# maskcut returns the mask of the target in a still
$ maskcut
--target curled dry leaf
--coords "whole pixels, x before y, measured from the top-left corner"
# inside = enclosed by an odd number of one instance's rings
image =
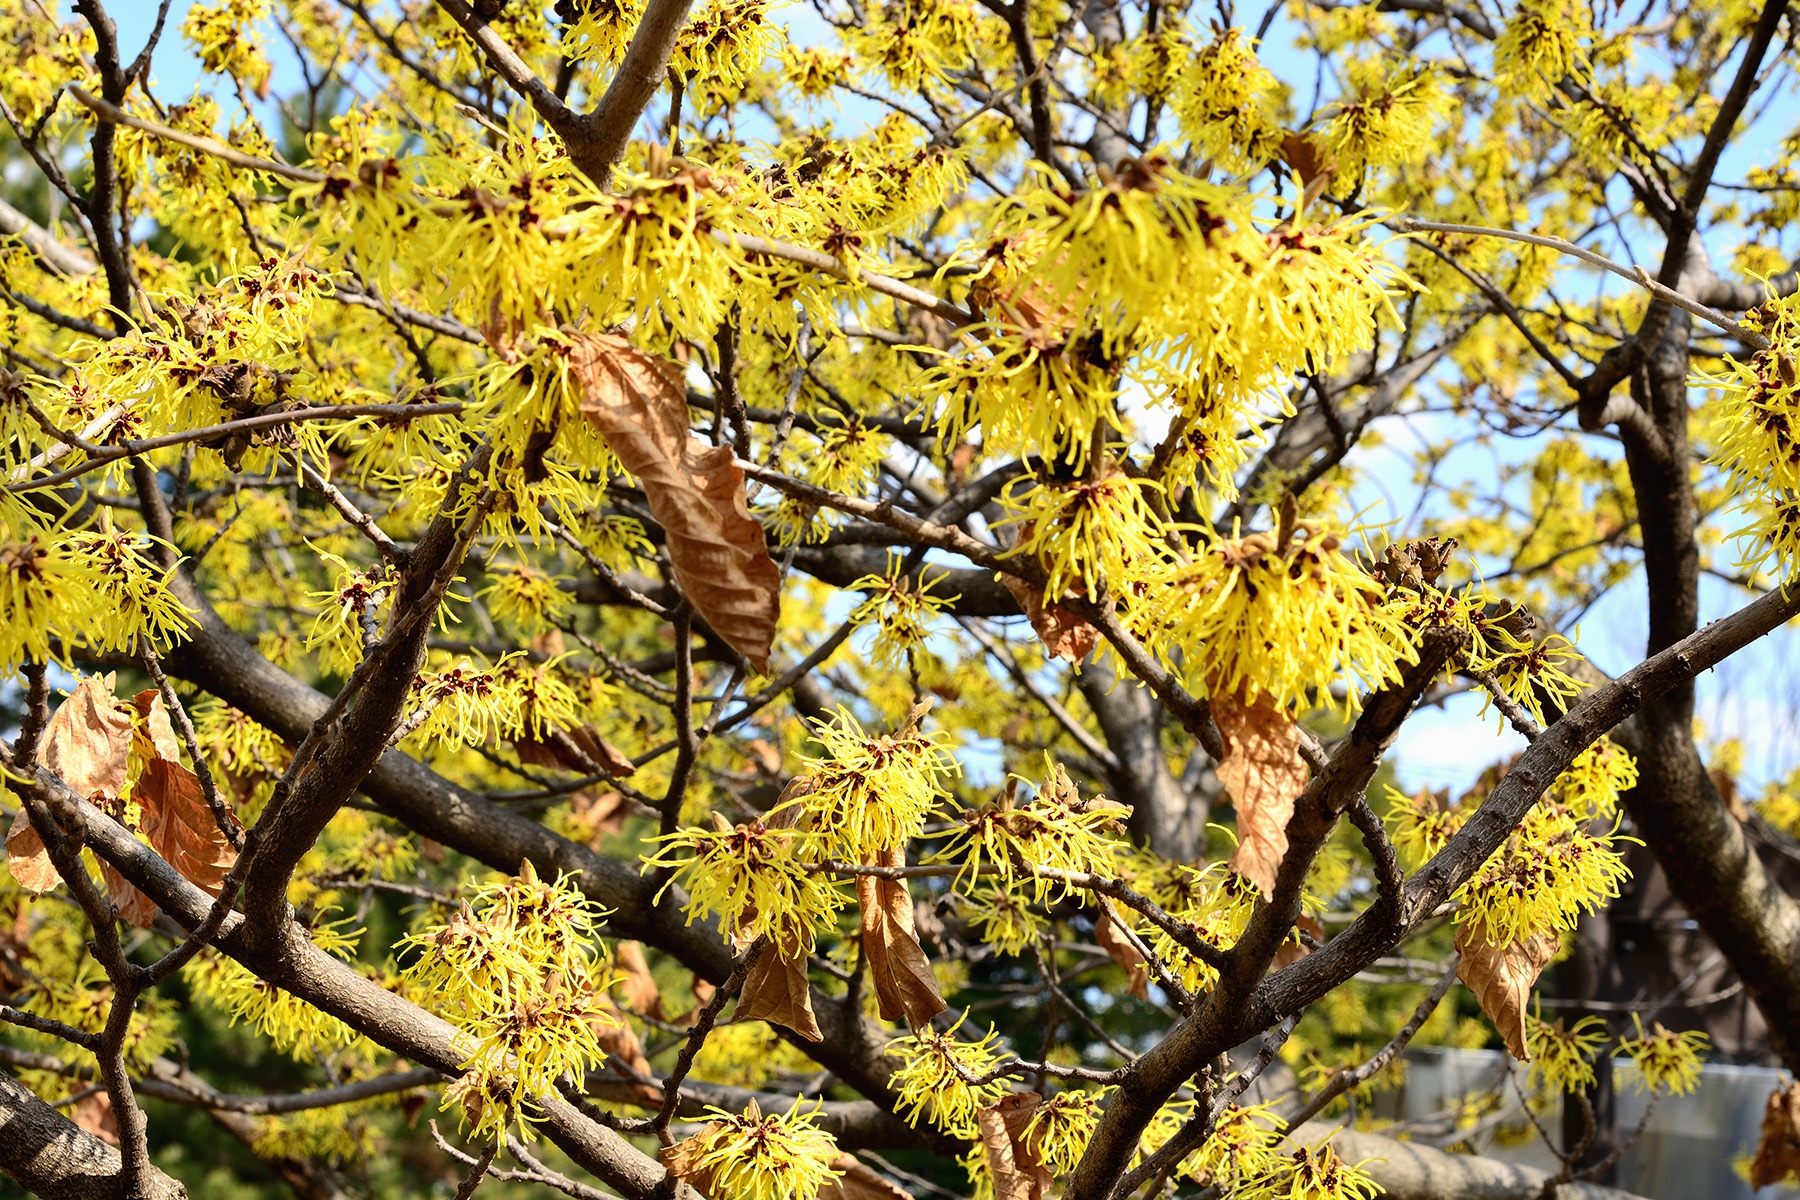
[[[13,818],[5,843],[9,872],[20,887],[33,893],[41,893],[55,887],[60,881],[60,877],[39,834],[31,824],[28,812],[22,806]]]
[[[111,690],[113,677],[87,676],[49,718],[41,741],[40,762],[84,799],[117,800],[127,784],[129,755],[134,725],[131,715],[115,705]]]
[[[820,1188],[818,1195],[819,1200],[912,1200],[908,1193],[850,1154],[841,1152],[832,1159],[831,1169],[841,1173],[841,1178]]]
[[[587,395],[581,409],[623,465],[642,485],[653,516],[663,528],[677,584],[709,626],[759,671],[767,671],[779,610],[780,576],[766,548],[763,530],[749,515],[742,472],[734,465],[729,447],[705,445],[690,436],[685,386],[678,366],[633,347],[625,337],[595,334],[577,341],[569,362]]]
[[[611,778],[625,778],[634,773],[637,768],[630,758],[589,726],[577,726],[564,729],[547,729],[545,737],[522,736],[511,741],[522,763],[565,770],[584,775],[602,773]]]
[[[1103,907],[1095,925],[1096,944],[1108,954],[1111,960],[1127,972],[1129,979],[1128,985],[1130,994],[1140,1000],[1148,1000],[1148,972],[1145,960],[1125,935],[1118,922],[1108,908]]]
[[[1048,1171],[1024,1141],[1024,1131],[1041,1102],[1039,1092],[1028,1091],[1015,1093],[976,1113],[976,1122],[988,1166],[993,1177],[995,1200],[1042,1200],[1048,1194],[1052,1181]]]
[[[661,1148],[659,1158],[665,1170],[704,1195],[713,1196],[713,1173],[698,1166],[699,1160],[703,1157],[705,1142],[722,1127],[718,1122],[706,1124],[695,1136]]]
[[[770,943],[758,954],[746,976],[738,1000],[736,1020],[759,1019],[784,1026],[815,1043],[824,1040],[811,1005],[806,953],[800,948],[798,938],[789,936],[778,948]]]
[[[571,795],[568,836],[599,852],[605,835],[617,833],[622,827],[629,810],[625,797],[618,792],[610,789],[602,792],[581,789]]]
[[[142,724],[142,733],[148,740],[155,756],[178,762],[181,758],[180,746],[166,707],[158,690],[146,689],[133,696],[132,703]]]
[[[116,910],[120,919],[138,928],[151,928],[159,910],[158,906],[119,873],[108,862],[101,861],[101,874],[108,898]]]
[[[1067,339],[1081,311],[1088,304],[1092,288],[1085,277],[1078,281],[1071,296],[1058,296],[1043,279],[1016,279],[997,285],[992,277],[983,276],[970,288],[969,301],[972,307],[1000,327],[1012,332],[1020,332],[1048,342]],[[1051,265],[1061,265],[1068,257],[1065,249]]]
[[[664,1022],[668,1020],[663,1007],[659,989],[648,966],[642,945],[635,941],[621,941],[616,944],[614,954],[614,966],[624,976],[619,990],[625,1003],[633,1012]]]
[[[1228,752],[1215,771],[1235,806],[1239,844],[1228,865],[1256,885],[1266,899],[1272,896],[1276,875],[1288,848],[1286,826],[1307,783],[1309,771],[1299,752],[1300,728],[1264,694],[1248,707],[1236,696],[1214,697],[1211,707]]]
[[[602,1007],[614,1016],[615,1022],[596,1017],[591,1023],[598,1043],[607,1056],[608,1065],[628,1077],[630,1073],[654,1078],[653,1069],[644,1051],[640,1040],[616,1005],[608,998],[602,997]],[[659,1106],[664,1098],[660,1088],[633,1080],[631,1091],[636,1101],[651,1107]]]
[[[74,692],[56,708],[46,723],[39,745],[38,762],[83,798],[111,805],[126,786],[133,729],[133,718],[115,705],[111,692],[113,676],[82,678]],[[6,837],[9,871],[20,886],[38,894],[55,886],[61,880],[25,810],[21,807]],[[108,890],[121,912],[142,915],[146,903],[131,885],[103,864]],[[155,906],[151,905],[144,925],[154,916]]]
[[[1059,605],[1044,603],[1038,589],[1011,575],[1001,575],[1002,583],[1018,603],[1045,647],[1052,655],[1079,664],[1092,653],[1098,644],[1100,634],[1096,628]]]
[[[1313,948],[1303,939],[1298,940],[1291,939],[1283,941],[1272,960],[1270,970],[1279,971],[1310,954]],[[1324,941],[1324,926],[1310,914],[1303,913],[1296,919],[1296,929],[1317,941]]]
[[[1282,141],[1281,157],[1301,178],[1303,185],[1309,185],[1317,178],[1330,175],[1335,169],[1335,163],[1327,160],[1315,142],[1304,134],[1287,132]]]
[[[72,1106],[71,1119],[82,1130],[112,1145],[118,1145],[119,1140],[114,1112],[109,1095],[103,1089],[86,1094]]]
[[[1457,970],[1458,977],[1475,995],[1482,1010],[1506,1042],[1509,1051],[1519,1061],[1529,1061],[1524,1017],[1532,988],[1542,970],[1556,954],[1560,942],[1554,933],[1542,932],[1516,943],[1498,947],[1488,944],[1474,925],[1462,925],[1456,929],[1455,946],[1461,955]]]
[[[157,757],[146,764],[133,792],[141,808],[141,830],[151,845],[179,874],[211,895],[218,896],[224,878],[237,858],[235,848],[221,829],[194,773],[177,761]],[[240,828],[234,816],[231,824]]]
[[[858,875],[855,882],[861,909],[861,936],[882,1019],[892,1021],[904,1018],[914,1027],[922,1027],[947,1008],[915,931],[913,903],[905,880]],[[878,866],[905,866],[905,852],[902,847],[881,853]]]
[[[1783,1181],[1791,1172],[1800,1171],[1800,1080],[1786,1087],[1775,1089],[1767,1099],[1759,1144],[1750,1168],[1749,1181],[1754,1190]]]

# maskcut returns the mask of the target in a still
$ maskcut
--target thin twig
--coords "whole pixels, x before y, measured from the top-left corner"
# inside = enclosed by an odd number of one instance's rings
[[[1728,316],[1653,279],[1641,266],[1628,268],[1565,239],[1539,234],[1472,225],[1423,221],[1410,218],[1397,218],[1389,225],[1403,232],[1433,232],[1499,238],[1545,247],[1569,255],[1642,286],[1658,297],[1703,319],[1759,350],[1770,349],[1771,342],[1764,335],[1732,320]]]

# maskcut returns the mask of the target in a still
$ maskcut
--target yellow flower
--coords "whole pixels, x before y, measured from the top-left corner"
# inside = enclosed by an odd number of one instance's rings
[[[1589,69],[1584,43],[1593,39],[1591,13],[1586,5],[1559,0],[1520,0],[1494,45],[1495,74],[1505,91],[1538,100],[1548,98],[1564,78]]]
[[[1416,650],[1397,610],[1384,603],[1384,589],[1355,561],[1342,552],[1340,534],[1301,523],[1284,531],[1227,538],[1212,535],[1194,562],[1171,567],[1154,593],[1158,599],[1144,636],[1175,666],[1179,660],[1204,695],[1241,695],[1249,702],[1266,693],[1276,705],[1292,712],[1333,703],[1332,686],[1345,681],[1343,707],[1358,711],[1361,691],[1372,691],[1399,677],[1400,664],[1416,660]]]
[[[1182,72],[1171,102],[1185,135],[1191,139],[1197,152],[1212,159],[1228,173],[1250,174],[1281,154],[1283,133],[1277,108],[1282,90],[1273,75],[1254,56],[1254,43],[1247,41],[1239,28],[1216,30],[1213,41],[1193,55]]]
[[[962,826],[941,849],[932,855],[932,861],[963,861],[959,882],[977,880],[984,864],[995,870],[1007,891],[1024,881],[1035,904],[1074,893],[1073,886],[1033,873],[1034,867],[1074,873],[1107,873],[1122,845],[1120,823],[1130,810],[1103,797],[1083,798],[1063,767],[1045,755],[1046,775],[1027,803],[1018,802],[1020,776],[1009,777],[997,802],[962,813]]]
[[[947,749],[948,734],[921,732],[915,723],[889,735],[868,735],[848,709],[841,709],[831,720],[815,724],[815,740],[822,746],[823,756],[804,759],[811,787],[787,803],[802,810],[825,855],[851,862],[873,862],[881,852],[900,848],[922,831],[927,818],[947,794],[939,780],[961,769]]]
[[[1128,477],[1107,464],[1092,478],[1065,482],[1036,476],[1021,476],[1009,482],[1001,498],[1009,523],[1018,527],[1018,540],[1007,555],[1027,557],[1041,566],[1046,575],[1044,599],[1056,600],[1072,588],[1080,595],[1098,599],[1103,583],[1114,591],[1123,591],[1153,572],[1170,551],[1161,541],[1165,527],[1146,496],[1163,491],[1156,481]]]
[[[827,925],[846,901],[843,891],[811,866],[813,858],[822,858],[816,836],[768,818],[732,827],[715,813],[715,830],[687,828],[659,840],[656,853],[643,859],[643,869],[675,867],[670,884],[678,883],[688,891],[687,920],[710,915],[719,917],[727,938],[747,943],[765,935],[779,945],[795,943],[810,953],[817,927]]]
[[[1434,66],[1410,62],[1395,63],[1383,76],[1375,64],[1354,64],[1351,71],[1355,97],[1341,102],[1322,136],[1326,157],[1336,163],[1333,193],[1345,197],[1361,186],[1366,168],[1405,165],[1424,157],[1436,124],[1449,113],[1454,104]]]
[[[1038,1108],[1024,1129],[1022,1142],[1055,1178],[1064,1177],[1075,1170],[1085,1151],[1099,1118],[1100,1103],[1106,1091],[1065,1091],[1052,1096]]]
[[[929,1029],[891,1041],[884,1053],[905,1059],[904,1065],[893,1073],[892,1082],[898,1096],[896,1111],[916,1127],[919,1116],[928,1114],[933,1124],[949,1135],[973,1141],[978,1135],[975,1113],[1010,1092],[1010,1085],[1001,1078],[978,1083],[1002,1061],[993,1029],[978,1042],[957,1039],[956,1031],[968,1017],[965,1012],[947,1033]]]
[[[1632,1062],[1635,1068],[1630,1074],[1630,1082],[1640,1090],[1665,1092],[1680,1095],[1689,1094],[1698,1086],[1702,1065],[1701,1056],[1709,1046],[1708,1035],[1698,1030],[1670,1031],[1657,1021],[1646,1034],[1639,1015],[1632,1014],[1637,1036],[1622,1040],[1619,1048]]]
[[[939,597],[930,592],[937,580],[920,577],[918,587],[914,586],[912,576],[901,573],[902,559],[898,554],[890,552],[888,573],[884,576],[868,575],[850,584],[852,589],[869,593],[866,599],[851,612],[849,619],[860,625],[875,624],[876,632],[867,659],[876,667],[890,669],[906,667],[925,647],[930,622],[959,597]]]
[[[1556,1091],[1573,1094],[1594,1083],[1595,1077],[1591,1060],[1596,1050],[1610,1038],[1600,1017],[1586,1016],[1567,1029],[1560,1018],[1551,1024],[1532,1014],[1526,1017],[1526,1041],[1531,1061],[1530,1078],[1533,1085],[1547,1084]]]
[[[566,581],[524,563],[494,570],[494,582],[476,595],[489,601],[491,615],[526,635],[534,635],[561,624],[575,604],[574,594],[562,586]]]
[[[711,1194],[722,1200],[814,1200],[820,1189],[843,1175],[831,1165],[839,1150],[831,1135],[813,1125],[820,1103],[815,1101],[812,1112],[801,1112],[802,1099],[797,1097],[787,1114],[763,1115],[754,1099],[740,1116],[709,1106],[709,1123],[691,1143],[693,1169],[712,1178]]]
[[[1543,801],[1527,815],[1502,846],[1455,895],[1463,904],[1456,921],[1480,926],[1484,941],[1497,946],[1515,943],[1541,931],[1570,929],[1581,912],[1591,912],[1618,895],[1621,883],[1631,875],[1614,846],[1620,837],[1615,830],[1596,835],[1586,832],[1585,824],[1559,805]]]
[[[1467,814],[1449,804],[1446,796],[1440,796],[1425,788],[1409,797],[1390,785],[1386,788],[1388,803],[1386,823],[1403,865],[1409,870],[1416,870],[1442,850],[1462,827]]]

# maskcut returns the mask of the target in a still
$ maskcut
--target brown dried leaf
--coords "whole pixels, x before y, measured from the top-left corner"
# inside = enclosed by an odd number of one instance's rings
[[[1049,652],[1072,663],[1080,663],[1090,655],[1098,644],[1100,635],[1096,628],[1059,605],[1045,605],[1038,589],[1010,575],[1001,575],[1002,582],[1018,603],[1035,631]]]
[[[126,784],[133,726],[132,717],[115,706],[111,693],[112,677],[90,676],[81,680],[74,692],[49,716],[39,745],[38,761],[85,799],[115,802]],[[9,830],[6,841],[9,869],[20,886],[35,892],[47,891],[61,880],[26,812],[21,808]],[[128,883],[103,863],[103,874],[122,914],[142,916],[149,907],[145,925],[157,910]]]
[[[114,869],[110,863],[101,860],[101,875],[108,897],[121,919],[134,926],[145,928],[151,927],[158,911],[158,906]]]
[[[586,389],[583,411],[624,467],[642,484],[653,516],[664,529],[677,584],[707,624],[759,671],[767,671],[779,610],[780,575],[767,550],[762,528],[749,515],[742,472],[733,464],[731,448],[705,445],[690,436],[685,385],[676,366],[633,347],[625,337],[596,334],[578,341],[570,356],[571,367]]]
[[[1114,963],[1124,969],[1129,977],[1128,987],[1131,995],[1140,1000],[1148,1000],[1148,972],[1146,962],[1126,937],[1109,911],[1103,908],[1095,926],[1096,944],[1108,954]]]
[[[22,806],[14,817],[5,841],[9,871],[19,886],[35,894],[45,892],[58,885],[61,878],[50,858],[47,849],[30,821],[28,813]]]
[[[861,936],[882,1019],[892,1021],[904,1018],[914,1027],[921,1027],[948,1007],[940,994],[932,968],[917,938],[912,900],[905,880],[858,875],[855,882],[861,909]],[[902,847],[880,853],[879,866],[905,866],[905,852]]]
[[[747,974],[739,996],[735,1020],[758,1019],[781,1025],[814,1042],[823,1041],[811,1004],[806,955],[795,936],[783,941],[779,953],[772,943],[759,954]]]
[[[153,848],[183,877],[211,895],[218,896],[223,881],[236,859],[235,847],[220,828],[195,774],[177,761],[159,758],[151,760],[142,771],[133,794],[141,806],[141,830]]]
[[[72,1106],[71,1119],[82,1130],[112,1145],[118,1145],[118,1132],[110,1097],[103,1089],[84,1096]]]
[[[1278,971],[1298,961],[1312,952],[1312,948],[1303,940],[1284,940],[1271,961],[1270,971]],[[1316,940],[1322,941],[1324,934],[1323,926],[1318,920],[1309,914],[1303,913],[1296,921],[1296,927]]]
[[[659,1152],[660,1161],[668,1172],[704,1195],[711,1196],[714,1185],[712,1172],[698,1167],[698,1162],[703,1155],[705,1141],[722,1127],[715,1121],[707,1125],[692,1137],[662,1148]]]
[[[1059,297],[1043,279],[1017,279],[997,285],[991,276],[976,281],[969,293],[969,302],[976,310],[1002,328],[1023,333],[1047,342],[1067,338],[1092,289],[1086,277],[1078,281],[1071,296]],[[1052,266],[1066,261],[1068,251],[1063,251]]]
[[[1523,941],[1498,948],[1487,943],[1473,924],[1458,926],[1454,945],[1462,956],[1457,968],[1458,978],[1474,993],[1482,1010],[1505,1041],[1510,1052],[1519,1061],[1530,1061],[1525,1039],[1525,1013],[1533,986],[1542,970],[1556,954],[1560,942],[1554,933],[1541,932]]]
[[[993,1178],[995,1200],[1043,1200],[1052,1183],[1048,1172],[1023,1142],[1023,1131],[1041,1102],[1041,1097],[1036,1091],[1014,1093],[977,1112],[976,1120],[987,1163]]]
[[[781,775],[782,759],[780,749],[765,739],[760,737],[751,739],[744,746],[753,768],[763,774],[772,778]]]
[[[612,778],[625,778],[634,773],[637,768],[629,757],[589,726],[576,726],[571,728],[547,730],[544,738],[527,735],[511,740],[515,750],[523,764],[562,769],[584,775],[595,773],[595,768]]]
[[[126,786],[133,725],[132,716],[116,707],[111,691],[112,677],[89,676],[81,680],[75,691],[54,711],[46,725],[40,749],[40,762],[80,796],[91,800],[98,797],[116,801]]]
[[[1316,143],[1303,134],[1290,132],[1283,137],[1281,153],[1282,158],[1301,178],[1303,186],[1311,185],[1315,179],[1332,174],[1335,170],[1335,162],[1326,160]]]
[[[653,1070],[639,1039],[615,1004],[603,996],[601,1005],[616,1018],[616,1024],[597,1017],[592,1024],[599,1046],[606,1053],[609,1063],[621,1065],[640,1075],[654,1077]],[[661,1089],[648,1084],[633,1083],[631,1090],[637,1102],[654,1107],[662,1104],[663,1096]]]
[[[667,1021],[658,987],[647,964],[642,945],[635,941],[620,941],[615,946],[614,965],[625,976],[620,986],[624,1001],[632,1011],[659,1021]]]
[[[145,733],[156,755],[169,760],[179,762],[181,757],[180,746],[159,689],[146,689],[133,696],[132,704],[143,724]]]
[[[1785,1089],[1778,1088],[1768,1097],[1757,1152],[1750,1166],[1749,1181],[1754,1190],[1780,1182],[1800,1169],[1800,1080]]]
[[[1271,897],[1277,873],[1289,846],[1285,828],[1308,781],[1308,768],[1299,753],[1300,729],[1264,694],[1248,708],[1235,696],[1214,697],[1212,711],[1226,744],[1227,755],[1216,767],[1217,776],[1231,798],[1237,813],[1238,846],[1228,865],[1257,886],[1266,899]]]
[[[908,1193],[850,1154],[841,1152],[832,1159],[831,1169],[843,1173],[841,1178],[820,1188],[817,1200],[912,1200]]]

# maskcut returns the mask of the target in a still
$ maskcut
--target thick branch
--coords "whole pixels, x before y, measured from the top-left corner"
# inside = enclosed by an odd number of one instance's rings
[[[126,1200],[119,1150],[81,1129],[10,1076],[0,1072],[0,1170],[26,1190],[44,1200]],[[140,1179],[144,1200],[185,1200],[187,1194],[182,1185],[153,1167]]]

